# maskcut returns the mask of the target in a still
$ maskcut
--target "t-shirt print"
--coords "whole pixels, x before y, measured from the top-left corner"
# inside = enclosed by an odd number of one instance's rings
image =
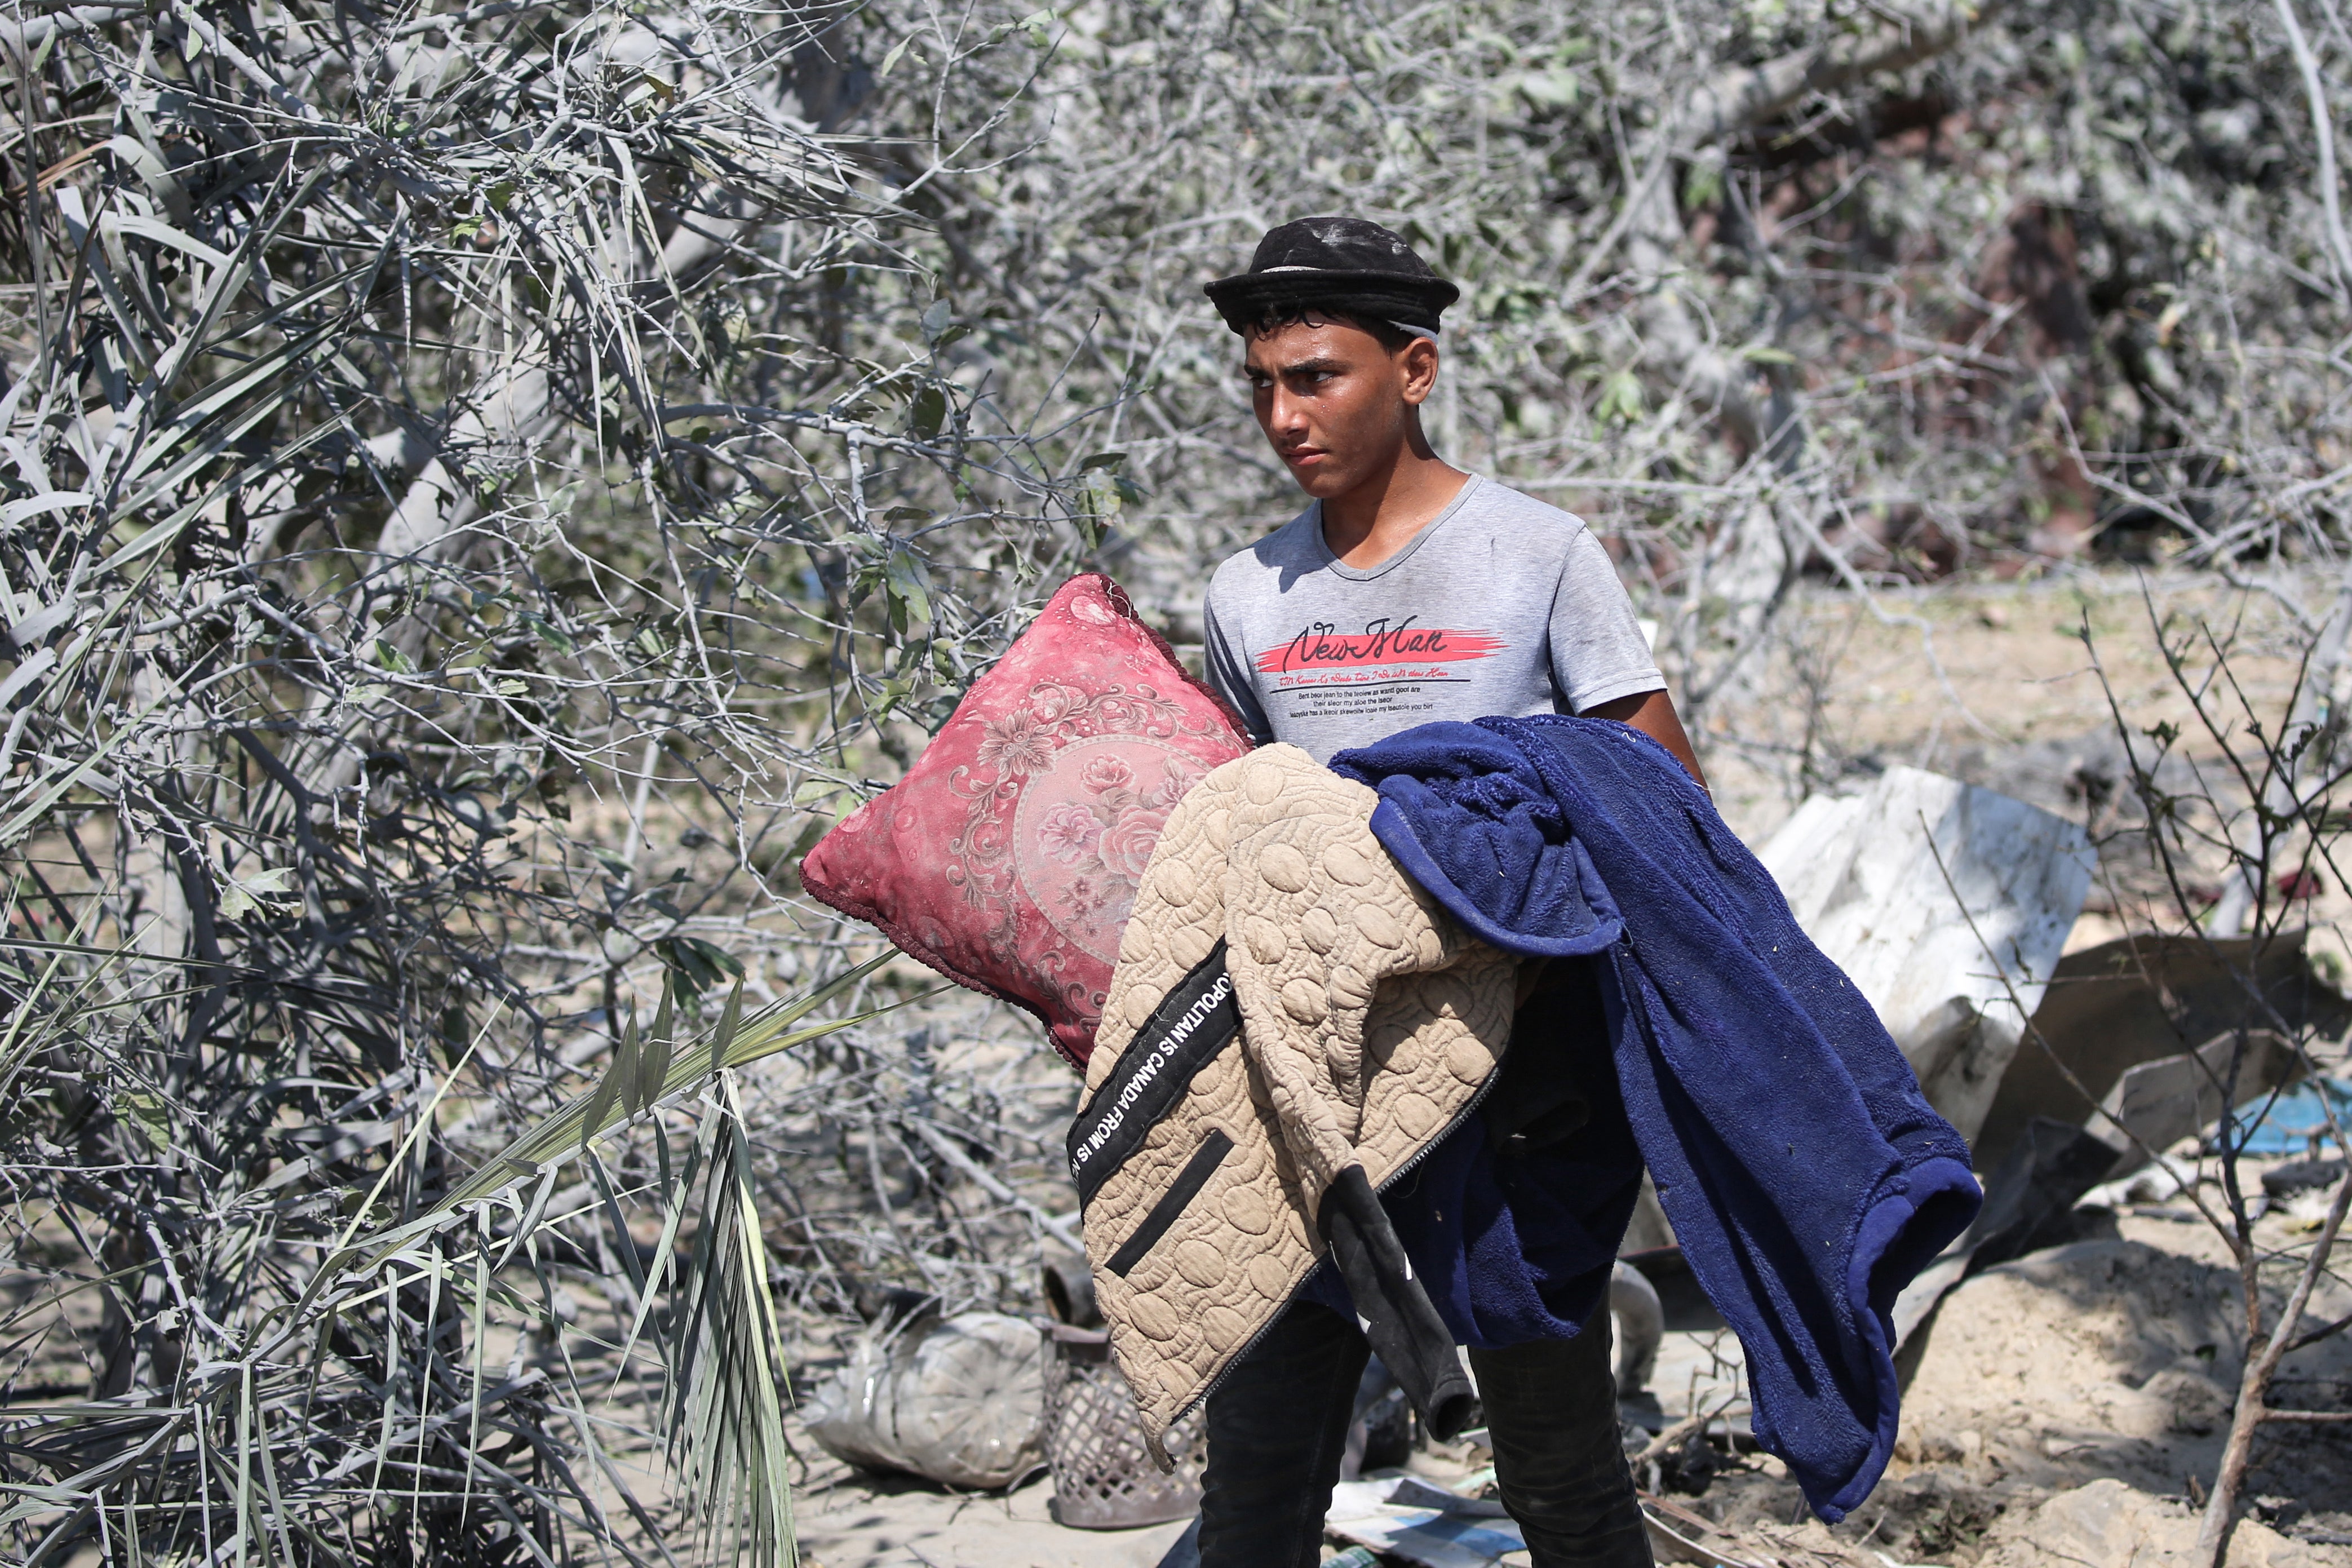
[[[1578,710],[1664,686],[1608,553],[1579,519],[1493,481],[1471,478],[1449,506],[1385,562],[1351,569],[1329,553],[1316,505],[1221,565],[1204,598],[1205,664],[1212,682],[1257,740],[1297,743],[1318,760],[1433,721]]]
[[[1259,689],[1278,731],[1289,721],[1344,717],[1364,722],[1393,718],[1404,728],[1438,710],[1442,687],[1474,685],[1473,664],[1507,653],[1511,644],[1487,629],[1423,625],[1412,616],[1395,622],[1383,616],[1350,634],[1327,620],[1311,623],[1285,643],[1259,654],[1254,661]]]

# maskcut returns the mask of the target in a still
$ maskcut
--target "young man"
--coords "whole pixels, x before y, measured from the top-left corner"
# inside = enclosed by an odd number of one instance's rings
[[[1260,742],[1290,742],[1319,760],[1431,721],[1561,712],[1622,721],[1652,734],[1699,777],[1686,737],[1608,555],[1579,519],[1440,459],[1419,422],[1438,374],[1440,315],[1459,295],[1394,233],[1360,218],[1307,218],[1268,232],[1245,273],[1208,284],[1208,295],[1243,342],[1260,427],[1312,502],[1296,519],[1219,567],[1205,602],[1208,674]],[[1524,1529],[1536,1567],[1649,1568],[1651,1554],[1622,1450],[1609,1354],[1605,1277],[1634,1194],[1616,1194],[1614,1231],[1569,1225],[1549,1194],[1591,1176],[1602,1140],[1628,1140],[1589,969],[1577,960],[1522,979],[1522,1005],[1500,1081],[1475,1117],[1381,1197],[1433,1300],[1472,1355],[1505,1504]],[[1344,1288],[1328,1266],[1210,1395],[1201,1550],[1203,1568],[1297,1568],[1313,1564],[1368,1349]]]

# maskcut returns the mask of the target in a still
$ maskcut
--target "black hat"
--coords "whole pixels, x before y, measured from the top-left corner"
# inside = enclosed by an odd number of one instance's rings
[[[1270,308],[1290,310],[1321,307],[1345,314],[1384,321],[1435,333],[1441,311],[1459,300],[1460,289],[1437,275],[1401,236],[1366,219],[1335,216],[1299,219],[1272,229],[1259,242],[1247,272],[1206,283],[1204,290],[1232,331],[1243,333]]]

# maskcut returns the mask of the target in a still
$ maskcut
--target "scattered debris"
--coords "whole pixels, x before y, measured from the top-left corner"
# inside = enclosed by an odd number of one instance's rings
[[[2213,1039],[2247,1020],[2249,976],[2261,989],[2263,1011],[2288,1027],[2332,1039],[2352,1025],[2352,1005],[2313,973],[2301,932],[2273,934],[2258,947],[2252,940],[2132,935],[2062,957],[2033,1015],[2035,1038],[2017,1050],[1974,1142],[1979,1169],[1994,1168],[2027,1123],[2036,1116],[2084,1121],[2128,1069]],[[2250,1152],[2303,1153],[2301,1142]]]
[[[1619,1355],[1619,1410],[1630,1453],[1637,1453],[1670,1432],[1675,1443],[1687,1431],[1703,1426],[1705,1441],[1746,1450],[1753,1447],[1742,1346],[1705,1293],[1679,1247],[1671,1246],[1620,1259],[1621,1268],[1639,1277],[1657,1301],[1659,1331],[1654,1350],[1645,1352],[1649,1365],[1637,1377],[1623,1343]],[[1636,1476],[1649,1474],[1653,1489],[1679,1484],[1685,1477],[1684,1457],[1664,1451],[1640,1455]],[[1612,1289],[1612,1305],[1618,1332],[1626,1334],[1629,1314]]]
[[[1759,853],[1808,935],[1849,975],[1879,1014],[1914,1067],[1931,1105],[1973,1142],[2088,892],[2096,858],[2081,826],[2021,801],[1916,768],[1894,767],[1862,795],[1810,796]],[[1988,943],[2009,972],[2006,981],[1988,959]]]
[[[2274,1168],[2264,1173],[2261,1179],[2264,1193],[2272,1198],[2284,1200],[2312,1191],[2328,1191],[2346,1175],[2347,1161],[2337,1159],[2307,1159]]]
[[[1391,1476],[1342,1483],[1336,1488],[1325,1526],[1329,1534],[1387,1557],[1434,1568],[1488,1568],[1507,1553],[1527,1550],[1519,1528],[1496,1501],[1464,1497],[1411,1476]]]
[[[2058,1121],[2037,1118],[2000,1166],[1986,1180],[1986,1205],[1964,1238],[1977,1268],[2010,1260],[2037,1247],[2072,1238],[2055,1234],[2084,1194],[2112,1167],[2112,1151],[2086,1129]]]
[[[2084,1194],[2078,1202],[2077,1207],[2115,1209],[2132,1205],[2161,1204],[2195,1189],[2200,1177],[2191,1163],[2166,1156],[2126,1175],[2101,1184]]]
[[[2066,958],[2032,1006],[2051,1049],[2018,1045],[1988,1089],[2004,1047],[1998,987],[1929,851],[1924,819],[1985,936],[2020,947],[2067,898],[2069,841],[2015,802],[1901,769],[1890,785],[1815,812],[1807,868],[1789,878],[1799,917],[1857,944],[1840,962],[1918,1004],[1906,1048],[1948,1115],[1977,1104],[1978,1163],[1988,1198],[1976,1224],[1895,1307],[1906,1393],[1895,1462],[1869,1509],[1834,1528],[1797,1514],[1794,1485],[1749,1433],[1743,1351],[1697,1287],[1662,1221],[1611,1283],[1622,1415],[1657,1559],[1726,1568],[2005,1568],[2072,1560],[2094,1568],[2168,1568],[2197,1526],[2183,1478],[2210,1476],[2229,1424],[2239,1353],[2241,1283],[2200,1223],[2180,1198],[2213,1175],[2195,1156],[2217,1115],[2248,997],[2232,966],[2252,973],[2280,1019],[2321,1036],[2352,1023],[2352,1005],[2311,977],[2297,942],[2120,942]],[[1052,1256],[1039,1282],[1050,1327],[1041,1364],[1036,1327],[1020,1324],[1034,1394],[1007,1394],[997,1414],[1025,1399],[1044,1423],[1000,1439],[1053,1469],[1053,1520],[1099,1530],[1164,1520],[1134,1540],[1171,1568],[1198,1568],[1197,1531],[1171,1535],[1198,1507],[1199,1433],[1171,1437],[1179,1473],[1163,1477],[1098,1396],[1125,1391],[1103,1342],[1084,1259]],[[1470,1447],[1417,1444],[1407,1408],[1377,1363],[1366,1371],[1328,1525],[1348,1562],[1483,1568],[1525,1560],[1521,1533],[1493,1497],[1491,1458]],[[912,1300],[877,1303],[880,1329],[806,1414],[820,1442],[842,1458],[963,1487],[1004,1485],[1006,1466],[956,1465],[906,1437],[938,1414],[910,1396],[931,1342],[960,1323]],[[2333,1426],[2310,1444],[2263,1449],[2263,1483],[2228,1560],[2241,1568],[2352,1563],[2333,1546],[2349,1493],[2319,1476],[2345,1452]],[[2238,1072],[2237,1102],[2267,1105],[2259,1131],[2281,1154],[2304,1155],[2330,1108],[2352,1117],[2352,1084],[2332,1079],[2279,1090],[2295,1065],[2278,1037],[2257,1030]],[[2312,1158],[2244,1173],[2257,1213],[2319,1202],[2346,1176],[2343,1160]],[[2284,1407],[2330,1411],[2352,1404],[2352,1347],[2333,1342],[2299,1352]],[[2167,1157],[2141,1165],[2094,1106],[2095,1097]],[[1895,835],[1908,811],[1907,858],[1865,849],[1871,833]],[[2327,1288],[2306,1325],[2352,1310],[2352,1292]],[[1125,1537],[1073,1537],[1108,1552]]]
[[[1909,1568],[1880,1554],[1839,1540],[1817,1521],[1808,1519],[1794,1526],[1756,1521],[1741,1530],[1728,1530],[1693,1509],[1651,1493],[1639,1494],[1654,1555],[1659,1562],[1703,1564],[1710,1568]]]
[[[1046,1258],[1041,1271],[1041,1287],[1048,1315],[1058,1322],[1079,1328],[1101,1328],[1104,1322],[1097,1300],[1092,1270],[1082,1254],[1063,1254]]]
[[[845,1366],[819,1388],[806,1410],[807,1428],[827,1453],[863,1468],[908,1472],[965,1489],[998,1489],[1008,1486],[1043,1467],[1041,1348],[1037,1327],[1023,1319],[990,1312],[967,1312],[945,1318],[927,1314],[893,1321],[859,1338]]]
[[[1621,1258],[1615,1265],[1608,1297],[1616,1343],[1615,1385],[1621,1403],[1645,1390],[1655,1369],[1666,1321],[1659,1292],[1635,1266]]]
[[[1055,1483],[1054,1517],[1063,1525],[1082,1529],[1125,1529],[1185,1518],[1199,1510],[1205,1450],[1202,1413],[1197,1409],[1171,1429],[1164,1446],[1176,1468],[1164,1473],[1150,1454],[1145,1426],[1131,1393],[1112,1359],[1108,1330],[1055,1323],[1047,1329],[1042,1384],[1043,1445]]]
[[[2330,1136],[2330,1111],[2338,1125],[2352,1125],[2352,1083],[2336,1077],[2308,1080],[2279,1097],[2265,1110],[2246,1139],[2245,1152],[2253,1155],[2315,1154]]]
[[[1727,1453],[1718,1453],[1711,1439],[1711,1428],[1717,1425],[1703,1409],[1665,1429],[1629,1460],[1637,1476],[1654,1490],[1704,1495],[1720,1472],[1732,1462]]]
[[[1367,1472],[1402,1465],[1412,1452],[1414,1427],[1412,1408],[1400,1383],[1376,1352],[1368,1358],[1354,1402],[1339,1473],[1340,1481],[1355,1481]]]
[[[2241,1107],[2281,1086],[2297,1068],[2292,1047],[2270,1030],[2223,1033],[2192,1052],[2164,1057],[2126,1068],[2102,1100],[2099,1113],[2084,1124],[2088,1132],[2114,1149],[2114,1172],[2128,1171],[2148,1162],[2148,1152],[2158,1152],[2218,1120],[2222,1112],[2224,1085],[2234,1083],[2233,1105]]]
[[[2009,744],[1979,745],[1959,749],[1949,760],[1953,775],[2053,813],[2095,823],[2114,806],[2129,806],[2133,762],[2112,723],[2104,723],[2081,734]],[[2194,774],[2182,759],[2169,754],[2159,764],[2158,784],[2177,790],[2194,785]]]

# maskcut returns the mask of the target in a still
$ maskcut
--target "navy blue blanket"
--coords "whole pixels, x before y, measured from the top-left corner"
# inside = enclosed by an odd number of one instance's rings
[[[1695,1275],[1745,1348],[1758,1441],[1789,1465],[1817,1513],[1834,1522],[1868,1496],[1891,1454],[1899,1418],[1890,1310],[1903,1286],[1970,1222],[1981,1200],[1964,1140],[1925,1102],[1914,1073],[1865,1000],[1797,926],[1779,889],[1671,754],[1647,736],[1613,721],[1549,716],[1428,724],[1335,758],[1331,766],[1381,795],[1370,826],[1403,868],[1473,931],[1504,949],[1530,954],[1596,954],[1619,1087],[1643,1158]]]

